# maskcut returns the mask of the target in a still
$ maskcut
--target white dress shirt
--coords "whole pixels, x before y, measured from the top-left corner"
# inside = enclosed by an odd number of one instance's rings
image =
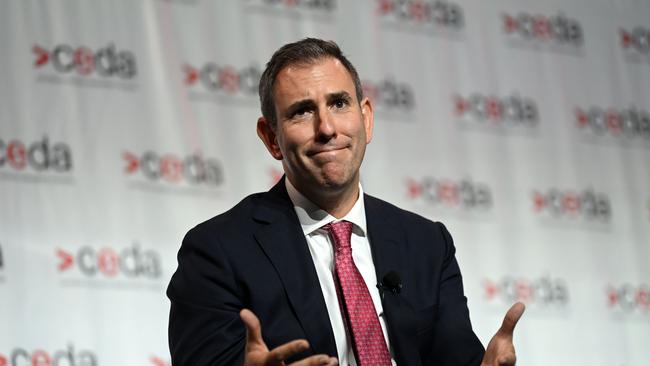
[[[353,259],[367,286],[378,315],[383,334],[389,349],[393,366],[396,365],[391,347],[388,339],[385,321],[379,291],[376,286],[377,280],[369,242],[367,234],[365,208],[362,188],[359,184],[359,197],[350,211],[344,217],[339,220],[317,206],[300,193],[291,183],[289,179],[285,178],[286,187],[305,236],[318,277],[325,301],[336,344],[340,366],[356,366],[356,362],[351,344],[351,338],[346,332],[334,280],[334,246],[328,232],[321,227],[332,222],[345,220],[353,223],[351,242]]]

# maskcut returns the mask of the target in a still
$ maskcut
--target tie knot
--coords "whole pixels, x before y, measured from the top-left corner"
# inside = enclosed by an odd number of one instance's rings
[[[330,233],[335,245],[335,249],[338,250],[351,247],[351,235],[353,226],[352,222],[346,221],[341,221],[337,222],[333,222],[322,227]]]

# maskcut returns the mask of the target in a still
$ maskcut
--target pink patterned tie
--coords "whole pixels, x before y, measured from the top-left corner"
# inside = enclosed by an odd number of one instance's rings
[[[347,221],[341,221],[323,226],[324,229],[328,230],[335,244],[335,270],[343,297],[338,299],[346,314],[348,327],[351,331],[353,349],[358,366],[391,366],[391,358],[385,341],[380,323],[370,294],[363,278],[353,261],[351,243],[352,223]]]

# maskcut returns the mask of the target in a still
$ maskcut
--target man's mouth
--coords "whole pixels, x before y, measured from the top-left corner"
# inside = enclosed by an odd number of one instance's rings
[[[309,150],[307,153],[308,156],[311,156],[319,154],[324,153],[334,152],[346,149],[348,147],[346,146],[325,146],[318,148]]]

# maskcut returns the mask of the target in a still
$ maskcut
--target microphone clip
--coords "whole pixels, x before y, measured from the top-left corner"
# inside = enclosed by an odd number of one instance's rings
[[[390,271],[383,276],[382,280],[375,286],[379,289],[382,299],[385,292],[389,292],[395,294],[400,294],[402,287],[402,283],[400,278],[396,271]]]

